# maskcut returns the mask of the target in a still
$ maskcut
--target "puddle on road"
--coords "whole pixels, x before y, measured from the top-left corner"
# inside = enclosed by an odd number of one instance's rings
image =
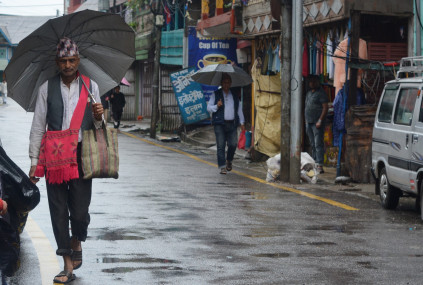
[[[107,269],[103,269],[102,272],[109,273],[127,273],[132,272],[138,270],[172,270],[179,271],[183,270],[183,268],[174,266],[161,266],[157,267],[119,267]]]
[[[290,256],[290,254],[288,253],[263,253],[259,254],[255,254],[251,256],[258,257],[275,258],[285,258]]]
[[[286,231],[286,228],[284,227],[278,226],[280,227],[272,227],[266,228],[252,229],[250,234],[243,235],[244,237],[257,238],[272,237],[283,236],[285,231]]]
[[[363,266],[364,268],[371,269],[376,269],[378,268],[374,266],[370,263],[372,262],[357,262],[357,264]]]
[[[97,259],[97,263],[123,263],[127,262],[142,263],[156,263],[171,264],[178,263],[178,262],[174,260],[164,259],[155,258],[143,257],[139,257],[121,258],[109,257],[105,257],[103,258],[99,258]]]
[[[311,226],[307,226],[306,225],[305,230],[316,231],[333,231],[348,234],[353,234],[358,231],[358,227],[355,225],[313,225]]]
[[[103,240],[113,241],[122,240],[145,240],[145,238],[141,236],[136,235],[137,233],[127,231],[127,230],[122,229],[118,229],[111,231],[107,229],[102,229],[103,233],[96,235],[93,234],[90,238],[90,239]]]
[[[332,242],[311,242],[306,244],[309,245],[322,246],[327,245],[336,245],[336,243]]]
[[[245,192],[240,195],[248,196],[251,196],[252,199],[261,200],[267,200],[268,198],[268,196],[266,194],[258,192]]]

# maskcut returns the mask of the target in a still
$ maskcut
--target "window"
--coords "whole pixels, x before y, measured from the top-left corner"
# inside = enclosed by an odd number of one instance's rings
[[[390,123],[391,121],[393,108],[397,91],[397,89],[390,89],[386,88],[380,107],[378,118],[379,121],[382,122]]]
[[[414,109],[418,93],[418,89],[412,88],[409,88],[405,89],[401,89],[398,97],[398,101],[395,112],[394,123],[397,124],[406,125],[410,126],[411,125]]]
[[[6,59],[6,53],[7,55],[6,49],[8,48],[3,47],[5,48],[0,48],[0,59]]]

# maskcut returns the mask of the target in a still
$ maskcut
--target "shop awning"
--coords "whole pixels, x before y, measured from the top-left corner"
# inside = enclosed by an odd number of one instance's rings
[[[183,41],[184,29],[177,29],[179,30],[167,31],[163,31],[161,37],[161,44],[160,63],[164,64],[175,65],[183,65]]]

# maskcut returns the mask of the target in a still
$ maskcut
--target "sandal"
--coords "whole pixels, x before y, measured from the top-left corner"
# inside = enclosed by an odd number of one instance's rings
[[[62,271],[58,274],[57,274],[53,280],[54,283],[63,284],[67,284],[75,280],[75,275],[71,273],[73,272],[69,272],[65,270],[63,271]],[[66,277],[68,278],[67,281],[62,281],[55,279],[59,277]]]
[[[80,261],[80,263],[72,269],[75,270],[79,269],[82,265],[82,250],[80,251],[73,251],[71,258],[72,258],[72,262],[77,261],[77,262]]]

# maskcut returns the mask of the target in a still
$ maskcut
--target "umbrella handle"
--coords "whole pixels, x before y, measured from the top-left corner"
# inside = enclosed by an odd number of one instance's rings
[[[94,96],[87,86],[84,80],[82,79],[84,78],[80,78],[83,80],[81,80],[86,89],[87,90],[91,100],[94,102],[92,103],[97,103],[94,97]],[[105,120],[103,114],[102,116],[102,121],[107,127],[107,122]]]
[[[84,80],[82,78],[81,82],[82,80],[83,84],[87,90],[89,95],[91,99],[94,103],[97,103],[95,99],[94,98],[94,97],[92,93],[87,86]]]

